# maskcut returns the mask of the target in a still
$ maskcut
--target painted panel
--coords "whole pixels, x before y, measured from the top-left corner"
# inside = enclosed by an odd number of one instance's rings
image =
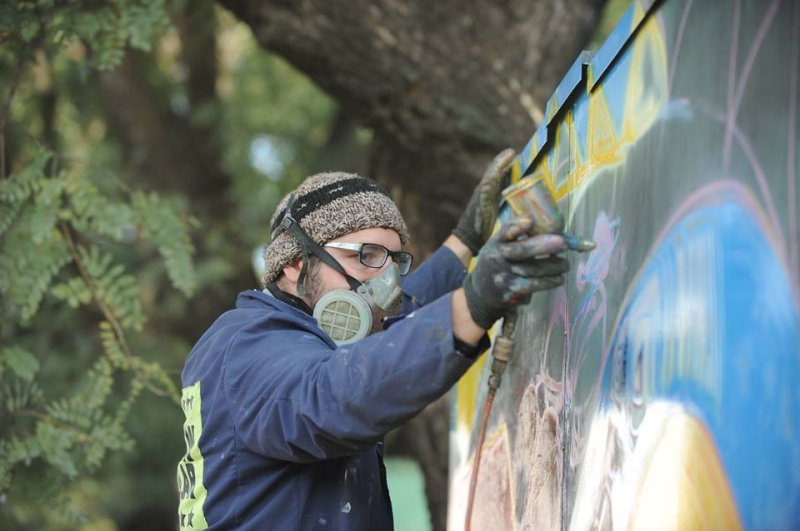
[[[495,399],[484,444],[472,522],[472,529],[687,529],[800,529],[800,238],[798,234],[800,123],[800,0],[705,2],[695,0],[634,3],[606,45],[576,61],[548,112],[549,123],[541,127],[518,157],[510,179],[545,178],[567,218],[569,231],[595,239],[597,246],[590,254],[570,256],[572,272],[564,288],[535,296],[519,315],[514,354]],[[465,376],[454,391],[449,529],[463,529],[469,478],[486,391],[489,364],[484,361]]]

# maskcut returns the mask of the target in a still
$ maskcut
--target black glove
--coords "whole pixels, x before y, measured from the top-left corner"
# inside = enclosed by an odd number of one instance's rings
[[[552,255],[566,250],[567,245],[563,236],[556,234],[533,234],[533,221],[527,218],[517,218],[506,223],[482,248],[473,270],[463,282],[467,304],[473,320],[484,329],[489,329],[495,321],[517,305],[527,303],[532,293],[556,287],[564,283],[563,274],[569,270],[569,263],[563,258]]]
[[[490,164],[475,189],[456,227],[452,232],[457,237],[469,248],[473,255],[476,255],[484,243],[493,226],[499,201],[499,194],[502,187],[502,179],[516,156],[514,150],[506,149],[496,156]],[[483,203],[480,194],[484,194]],[[483,228],[488,225],[488,229]]]

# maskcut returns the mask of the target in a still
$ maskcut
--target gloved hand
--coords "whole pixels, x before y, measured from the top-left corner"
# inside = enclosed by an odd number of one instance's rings
[[[464,288],[468,308],[473,320],[484,329],[489,329],[495,321],[517,305],[526,303],[534,292],[551,289],[564,283],[564,274],[569,270],[569,263],[563,258],[551,255],[567,250],[567,243],[561,234],[535,234],[534,223],[531,219],[520,217],[507,222],[482,248],[473,271],[465,279]]]
[[[456,227],[452,232],[457,237],[469,248],[473,255],[477,255],[493,227],[503,178],[516,156],[515,150],[507,149],[497,155],[488,166],[479,183],[475,188],[471,197]],[[481,194],[484,194],[484,201],[481,201]],[[489,228],[484,230],[485,225]]]

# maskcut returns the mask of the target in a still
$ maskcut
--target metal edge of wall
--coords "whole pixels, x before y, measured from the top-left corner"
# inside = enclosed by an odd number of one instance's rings
[[[539,156],[551,142],[549,131],[558,127],[558,120],[574,98],[577,91],[582,88],[591,92],[601,81],[608,70],[632,40],[650,12],[664,0],[634,0],[597,52],[582,51],[567,71],[547,102],[545,110],[545,120],[535,132],[518,155],[512,167],[511,181],[516,182],[534,165]]]

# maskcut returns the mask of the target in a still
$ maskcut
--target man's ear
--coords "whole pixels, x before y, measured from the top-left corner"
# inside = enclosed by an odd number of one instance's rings
[[[298,259],[283,268],[283,274],[286,280],[290,282],[292,286],[295,286],[298,279],[303,266],[303,262],[302,258],[298,258]]]

